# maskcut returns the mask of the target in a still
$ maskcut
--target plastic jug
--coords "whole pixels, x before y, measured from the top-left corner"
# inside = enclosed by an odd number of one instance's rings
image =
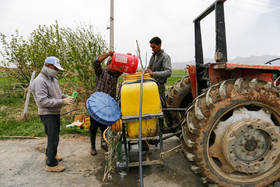
[[[134,56],[124,54],[116,53],[114,53],[112,57],[111,62],[110,69],[122,72],[129,73],[135,73],[137,69],[138,65],[138,56],[132,55]]]

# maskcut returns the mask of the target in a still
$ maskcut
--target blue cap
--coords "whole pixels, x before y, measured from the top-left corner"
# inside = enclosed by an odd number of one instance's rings
[[[86,107],[89,113],[93,119],[102,124],[107,125],[111,125],[115,123],[120,117],[121,115],[121,111],[119,106],[117,102],[109,95],[105,93],[101,92],[95,92],[89,97],[86,103]]]
[[[49,56],[51,57],[47,57],[45,60],[45,64],[49,64],[53,65],[60,70],[65,70],[60,66],[59,59],[54,56]]]

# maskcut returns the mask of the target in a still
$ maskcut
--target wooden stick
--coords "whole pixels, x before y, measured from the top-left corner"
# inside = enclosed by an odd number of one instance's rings
[[[34,70],[32,74],[31,79],[29,85],[27,94],[25,104],[23,116],[23,120],[22,118],[23,122],[25,120],[28,109],[29,99],[30,99],[31,85],[32,84],[35,77],[36,71]]]
[[[137,40],[136,39],[137,49],[137,54],[139,58],[142,70],[144,68],[143,65],[140,52],[140,48]]]

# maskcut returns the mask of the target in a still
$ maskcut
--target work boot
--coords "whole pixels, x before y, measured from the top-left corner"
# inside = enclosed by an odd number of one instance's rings
[[[63,158],[57,155],[56,154],[55,158],[58,162],[63,160]],[[47,156],[45,156],[45,163],[47,160]]]
[[[46,166],[45,170],[49,172],[61,172],[65,170],[65,166],[58,164],[58,165],[53,167],[47,166]]]
[[[91,151],[91,155],[93,156],[97,155],[97,152],[95,148],[92,148]]]
[[[96,152],[95,144],[96,134],[92,133],[94,134],[90,133],[90,137],[91,147],[91,152],[90,152],[92,156],[98,155],[97,154],[97,150]]]

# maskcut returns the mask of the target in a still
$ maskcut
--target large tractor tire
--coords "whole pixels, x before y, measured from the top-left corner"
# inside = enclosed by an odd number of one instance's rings
[[[167,107],[170,108],[186,108],[190,106],[193,100],[191,87],[190,80],[189,76],[186,76],[176,82],[170,89],[166,96]],[[175,124],[178,124],[183,117],[184,117],[185,111],[172,111],[171,110],[170,115],[165,115],[165,119],[168,126],[170,127]]]
[[[193,104],[186,113],[185,120],[182,129],[182,145],[184,154],[191,164],[191,170],[199,175],[204,183],[213,184],[217,184],[221,186],[267,186],[280,178],[280,98],[279,96],[280,90],[271,84],[255,79],[246,79],[240,78],[236,80],[227,80],[212,86],[194,100]]]

